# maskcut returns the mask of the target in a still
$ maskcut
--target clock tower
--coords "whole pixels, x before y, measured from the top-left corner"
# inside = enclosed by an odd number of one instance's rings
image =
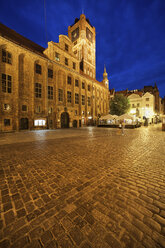
[[[95,33],[95,29],[91,24],[84,14],[81,14],[80,19],[76,18],[74,23],[73,25],[68,27],[68,36],[71,40],[73,44],[73,51],[75,55],[76,55],[80,62],[80,71],[85,74],[95,79],[96,77],[96,65],[95,56],[96,50]]]

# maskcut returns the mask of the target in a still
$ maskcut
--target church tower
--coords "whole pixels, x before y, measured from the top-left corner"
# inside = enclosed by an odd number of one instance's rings
[[[109,88],[109,85],[108,74],[107,74],[105,65],[104,64],[104,69],[103,78],[103,82],[106,87]]]
[[[80,62],[80,72],[81,72],[95,79],[96,77],[96,62],[95,58],[96,48],[95,33],[95,29],[91,24],[84,14],[81,14],[80,19],[76,18],[75,21],[73,25],[68,27],[68,36],[71,40],[73,44],[73,51],[75,55],[76,55]]]

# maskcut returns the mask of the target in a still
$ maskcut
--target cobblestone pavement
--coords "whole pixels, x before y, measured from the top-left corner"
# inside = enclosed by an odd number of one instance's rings
[[[0,248],[12,247],[17,248],[27,247],[32,248],[108,248],[160,248],[165,247],[165,132],[161,131],[160,126],[152,126],[131,130],[125,130],[124,137],[119,130],[102,128],[89,128],[17,133],[0,135],[0,187],[1,191],[0,200]]]

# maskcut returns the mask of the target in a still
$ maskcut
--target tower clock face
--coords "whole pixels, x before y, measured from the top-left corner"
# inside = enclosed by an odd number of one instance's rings
[[[93,34],[87,27],[86,30],[86,35],[87,39],[91,42],[93,42]]]
[[[71,34],[72,42],[73,42],[78,39],[79,35],[79,27],[75,29]]]

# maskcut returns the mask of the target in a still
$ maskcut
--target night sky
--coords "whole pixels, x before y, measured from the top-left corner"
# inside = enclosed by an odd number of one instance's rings
[[[45,0],[46,6],[46,29],[45,29],[44,8],[44,0],[0,0],[0,22],[13,29],[17,32],[46,48],[47,46],[47,40],[50,41],[58,42],[58,35],[63,34],[67,35],[68,26],[73,24],[76,17],[79,17],[82,12],[84,13],[91,23],[96,29],[96,62],[97,80],[101,81],[105,63],[107,69],[110,89],[115,88],[116,91],[128,88],[130,90],[143,88],[144,85],[152,85],[156,82],[160,92],[161,97],[165,96],[165,0],[74,0]],[[46,30],[47,29],[47,39],[46,37]]]

